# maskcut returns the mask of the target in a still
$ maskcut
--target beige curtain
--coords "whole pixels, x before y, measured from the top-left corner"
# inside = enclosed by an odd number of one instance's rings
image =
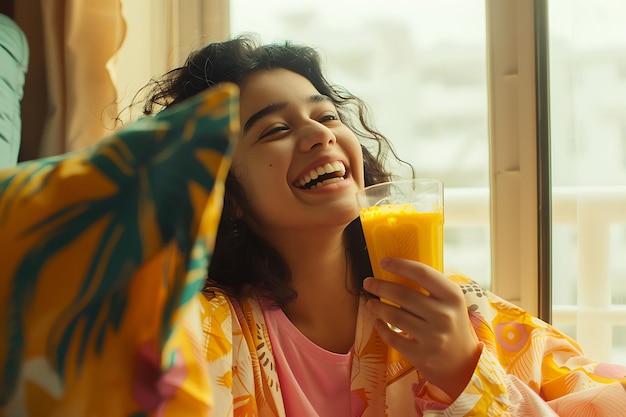
[[[116,92],[107,64],[120,48],[126,31],[120,0],[41,0],[44,32],[44,43],[46,54],[49,101],[49,112],[41,145],[41,156],[54,155],[83,148],[96,142],[107,133],[106,127],[111,127],[111,121],[117,113]]]
[[[149,80],[182,63],[190,51],[210,41],[221,40],[228,38],[228,0],[14,0],[17,21],[23,28],[28,38],[31,51],[31,63],[26,80],[23,104],[23,137],[20,161],[54,155],[80,149],[93,144],[119,126],[115,121],[120,112],[123,120],[130,118],[130,113],[124,112],[137,90]]]
[[[133,101],[136,92],[152,78],[157,77],[169,70],[182,64],[190,52],[212,41],[225,40],[228,36],[228,19],[229,13],[228,0],[122,0],[124,16],[127,22],[127,32],[125,40],[116,57],[112,71],[118,94],[119,108],[123,110],[119,116],[123,122],[137,118],[140,108],[127,108]]]

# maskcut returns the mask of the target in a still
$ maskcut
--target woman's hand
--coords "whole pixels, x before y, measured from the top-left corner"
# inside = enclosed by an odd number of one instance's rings
[[[368,300],[367,306],[377,319],[375,325],[377,330],[384,341],[399,352],[414,365],[427,380],[444,391],[455,400],[469,382],[481,353],[481,346],[469,320],[468,312],[462,292],[458,286],[436,270],[418,262],[397,258],[384,258],[380,265],[384,269],[412,280],[428,291],[429,296],[399,284],[369,277],[364,282],[364,290],[395,303],[398,307],[374,299]],[[386,323],[403,330],[403,334],[390,329]]]

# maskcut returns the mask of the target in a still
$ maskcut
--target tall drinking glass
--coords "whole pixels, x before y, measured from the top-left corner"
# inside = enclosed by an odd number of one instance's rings
[[[400,283],[424,293],[428,293],[413,281],[381,269],[379,265],[380,260],[385,257],[400,257],[421,262],[443,272],[443,227],[444,221],[443,182],[435,179],[410,179],[377,184],[367,187],[356,194],[360,209],[360,216],[374,277]]]

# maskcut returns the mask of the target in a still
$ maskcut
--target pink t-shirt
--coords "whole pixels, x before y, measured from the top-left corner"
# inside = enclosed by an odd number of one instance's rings
[[[287,417],[325,417],[350,416],[350,389],[352,352],[341,354],[330,352],[318,346],[302,334],[286,316],[281,309],[263,306],[263,311],[274,355]]]

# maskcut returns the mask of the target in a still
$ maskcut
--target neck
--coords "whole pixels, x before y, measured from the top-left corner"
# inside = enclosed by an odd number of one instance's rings
[[[343,229],[321,229],[313,233],[289,232],[290,236],[280,241],[289,242],[284,245],[274,242],[275,246],[289,266],[292,273],[292,285],[298,294],[297,298],[282,308],[284,312],[299,330],[313,342],[328,350],[345,353],[353,346],[358,302],[358,291],[353,288],[351,266],[347,255],[343,237]]]
[[[289,267],[292,274],[292,284],[296,290],[316,290],[324,292],[341,288],[345,290],[351,285],[351,275],[348,269],[348,259],[343,234],[344,228],[320,228],[314,231],[289,230],[282,233],[280,239],[270,237],[270,241],[283,258]]]

